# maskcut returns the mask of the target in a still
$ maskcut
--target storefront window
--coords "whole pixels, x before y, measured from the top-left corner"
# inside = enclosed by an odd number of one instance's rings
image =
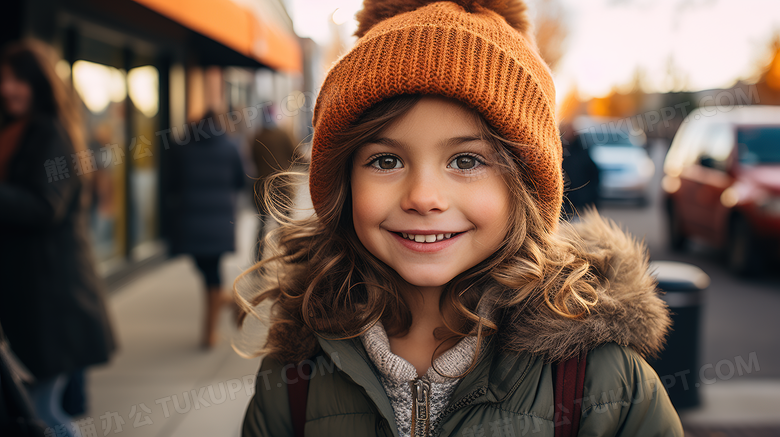
[[[73,66],[73,76],[74,86],[79,94],[84,103],[91,112],[95,114],[99,114],[106,110],[109,104],[123,102],[127,94],[125,83],[125,73],[117,68],[81,60],[75,62]]]
[[[152,66],[145,66],[131,69],[128,75],[128,89],[131,100],[137,109],[147,118],[152,118],[157,114],[159,106],[159,74],[157,69]]]
[[[130,141],[130,153],[132,157],[132,163],[130,177],[132,206],[131,211],[131,235],[132,247],[131,256],[135,259],[142,259],[159,251],[158,230],[159,217],[158,206],[158,172],[159,152],[157,141],[159,137],[156,133],[158,126],[157,116],[159,105],[159,72],[155,67],[148,65],[131,69],[127,75],[128,93],[134,108],[131,115],[134,134]]]
[[[127,170],[125,152],[125,101],[126,97],[125,74],[121,69],[85,61],[76,61],[72,68],[74,86],[85,106],[85,127],[89,153],[94,160],[81,161],[83,171],[92,174],[91,198],[91,234],[97,258],[104,264],[124,257],[126,242],[125,174]]]

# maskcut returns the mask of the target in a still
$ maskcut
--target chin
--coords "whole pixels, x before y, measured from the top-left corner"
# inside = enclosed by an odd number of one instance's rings
[[[421,274],[417,272],[413,272],[413,273],[401,275],[404,280],[410,284],[417,287],[439,287],[448,283],[455,276],[444,274]]]

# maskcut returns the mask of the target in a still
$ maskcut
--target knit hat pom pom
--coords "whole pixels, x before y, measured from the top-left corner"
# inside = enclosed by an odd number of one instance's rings
[[[436,3],[443,0],[364,0],[362,10],[357,13],[356,18],[359,24],[355,36],[360,38],[378,23],[399,14],[412,11],[432,3]],[[521,0],[446,0],[461,6],[469,13],[481,8],[494,11],[505,19],[510,26],[525,36],[530,37],[531,24],[528,17],[526,4]]]

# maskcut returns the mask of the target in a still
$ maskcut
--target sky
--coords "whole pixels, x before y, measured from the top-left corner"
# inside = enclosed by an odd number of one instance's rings
[[[558,0],[564,8],[569,31],[564,55],[554,73],[559,102],[575,86],[582,98],[605,96],[613,89],[625,90],[640,69],[643,73],[642,87],[646,91],[699,90],[731,86],[737,79],[745,79],[755,74],[756,65],[769,54],[767,48],[773,34],[780,34],[780,0]],[[338,8],[337,21],[346,20],[337,28],[343,36],[351,35],[356,27],[353,15],[361,8],[362,0],[288,0],[290,12],[298,35],[311,38],[323,45],[327,45],[332,35],[330,15]],[[670,67],[677,72],[677,83],[668,79]],[[528,0],[532,11],[537,0]]]

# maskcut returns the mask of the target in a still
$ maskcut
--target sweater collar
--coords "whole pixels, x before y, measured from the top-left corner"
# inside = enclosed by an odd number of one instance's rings
[[[363,345],[376,368],[384,377],[394,381],[412,381],[418,378],[417,371],[413,365],[401,357],[393,353],[390,348],[390,342],[382,323],[378,321],[360,336]],[[443,374],[437,373],[432,366],[423,377],[433,383],[447,383],[454,379],[443,375],[461,375],[467,371],[474,357],[476,350],[476,337],[467,337],[462,339],[455,345],[441,354],[435,361],[435,368]]]

